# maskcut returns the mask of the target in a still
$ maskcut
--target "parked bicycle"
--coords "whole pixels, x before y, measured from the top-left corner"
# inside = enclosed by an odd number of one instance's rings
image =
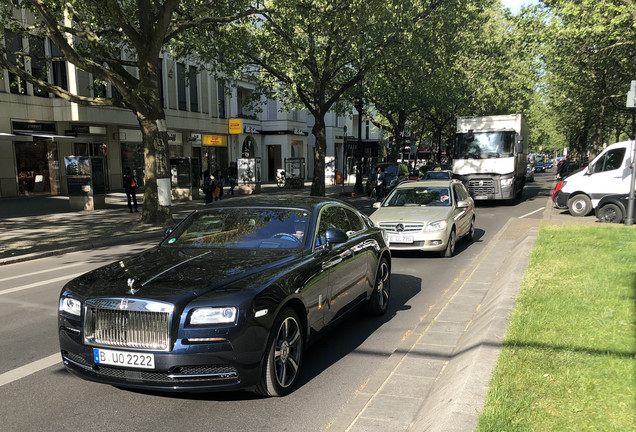
[[[280,188],[288,188],[299,189],[303,187],[303,181],[300,177],[293,175],[290,177],[286,175],[285,171],[280,171],[276,178],[277,182],[277,186]]]

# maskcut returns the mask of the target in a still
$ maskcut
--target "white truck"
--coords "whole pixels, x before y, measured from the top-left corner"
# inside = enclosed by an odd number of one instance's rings
[[[458,117],[457,122],[457,130],[452,158],[452,166],[453,176],[463,182],[471,195],[476,200],[513,200],[520,197],[525,183],[528,148],[528,128],[524,117],[520,114],[511,114],[476,117]]]

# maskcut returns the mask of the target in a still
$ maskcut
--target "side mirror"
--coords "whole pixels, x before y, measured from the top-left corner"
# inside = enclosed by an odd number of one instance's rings
[[[343,243],[349,240],[347,235],[343,230],[331,228],[326,230],[326,239],[328,244],[330,245],[334,244]]]
[[[468,208],[469,206],[469,201],[467,200],[460,200],[458,201],[457,202],[457,208]]]
[[[374,202],[372,206],[373,206],[374,209],[376,209],[380,208],[381,204],[381,202]]]

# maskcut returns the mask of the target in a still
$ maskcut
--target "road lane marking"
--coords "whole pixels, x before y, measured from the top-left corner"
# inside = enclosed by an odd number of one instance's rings
[[[56,278],[30,284],[4,290],[0,291],[0,295],[3,295],[19,291],[37,287],[44,285],[61,281],[65,280],[69,280],[85,273],[86,272],[77,273]]]
[[[14,276],[4,278],[0,279],[0,282],[2,282],[14,279],[21,278],[25,276],[36,275],[49,272],[64,270],[68,268],[87,264],[84,262],[79,262],[71,264],[65,266],[42,270],[34,272],[31,272]]]
[[[47,357],[25,365],[4,373],[0,375],[0,387],[45,369],[61,362],[61,356],[59,352],[55,354]]]
[[[545,208],[545,206],[534,211],[518,217],[520,218],[524,218],[528,216],[532,215],[536,213],[544,210]]]

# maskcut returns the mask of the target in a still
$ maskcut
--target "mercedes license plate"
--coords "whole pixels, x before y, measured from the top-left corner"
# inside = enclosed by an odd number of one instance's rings
[[[154,354],[142,353],[138,353],[122,351],[103,349],[94,348],[94,360],[96,364],[110,365],[115,366],[135,368],[155,369]]]
[[[413,243],[413,237],[411,236],[389,236],[389,242],[392,243]]]

